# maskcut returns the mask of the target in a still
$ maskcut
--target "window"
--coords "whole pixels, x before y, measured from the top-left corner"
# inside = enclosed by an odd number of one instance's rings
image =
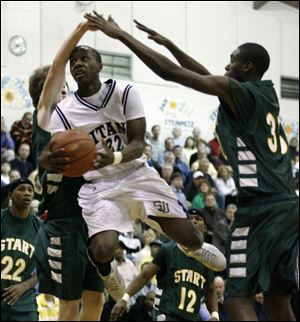
[[[299,99],[299,79],[290,77],[281,76],[281,97],[284,98]]]
[[[113,53],[104,52],[100,51],[101,56],[103,65],[102,74],[106,75],[106,76],[115,78],[120,79],[130,79],[132,78],[131,67],[131,56],[129,55]]]

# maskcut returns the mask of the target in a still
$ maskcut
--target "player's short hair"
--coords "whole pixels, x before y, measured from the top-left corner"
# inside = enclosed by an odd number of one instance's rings
[[[49,65],[45,65],[47,66],[41,67],[36,69],[30,77],[29,80],[29,92],[32,99],[33,107],[37,107],[43,88],[46,78],[51,66]]]
[[[264,73],[268,70],[270,62],[270,57],[266,49],[262,46],[258,44],[254,43],[246,43],[239,46],[241,58],[245,61],[251,61],[253,64],[258,75],[258,76],[262,77]]]
[[[102,64],[102,59],[100,53],[95,49],[89,46],[83,45],[75,47],[70,56],[71,58],[73,54],[78,50],[84,50],[88,52],[93,55],[97,62],[101,64]]]

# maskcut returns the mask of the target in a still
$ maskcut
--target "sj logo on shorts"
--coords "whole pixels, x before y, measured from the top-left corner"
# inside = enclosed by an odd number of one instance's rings
[[[168,213],[170,212],[168,203],[163,201],[154,201],[153,203],[155,208],[159,211],[163,213]]]

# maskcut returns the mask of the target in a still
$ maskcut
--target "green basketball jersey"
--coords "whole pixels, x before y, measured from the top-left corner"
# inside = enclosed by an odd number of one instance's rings
[[[234,80],[230,80],[230,84],[231,96],[233,100],[238,117],[238,121],[233,119],[222,104],[222,102],[219,108],[216,130],[224,153],[227,158],[230,165],[233,169],[235,183],[239,193],[240,202],[246,202],[257,198],[281,195],[286,195],[295,196],[288,145],[284,131],[279,119],[279,105],[277,96],[271,81],[261,81],[240,83]]]
[[[43,195],[44,199],[40,207],[41,212],[48,210],[48,219],[77,218],[81,217],[81,208],[79,207],[77,198],[79,190],[85,181],[82,177],[75,178],[65,177],[61,174],[48,172],[43,169],[39,169],[39,173],[43,187]],[[48,132],[40,128],[37,123],[37,118],[36,111],[34,111],[33,118],[33,144],[35,152],[37,156],[41,153],[51,138],[51,134]]]
[[[1,210],[1,290],[9,286],[23,282],[29,279],[34,272],[35,268],[34,254],[35,248],[35,240],[41,223],[38,218],[31,214],[24,220],[20,220],[12,216],[9,208]],[[22,296],[13,306],[14,311],[28,312],[36,309],[35,293],[35,289],[32,288],[25,292]]]
[[[212,271],[203,266],[201,263],[186,255],[180,250],[175,242],[169,242],[171,243],[164,244],[153,261],[153,263],[159,266],[161,270],[157,275],[157,287],[154,307],[154,311],[157,310],[161,313],[175,317],[180,320],[185,321],[199,321],[199,312],[201,300],[204,296],[207,289],[214,279],[214,275]]]

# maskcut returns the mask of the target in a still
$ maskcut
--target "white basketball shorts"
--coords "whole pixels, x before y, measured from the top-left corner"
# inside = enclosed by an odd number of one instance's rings
[[[140,167],[128,170],[120,174],[101,177],[101,179],[84,184],[79,191],[79,204],[83,210],[83,217],[87,224],[88,228],[89,237],[102,231],[113,230],[123,233],[133,231],[133,220],[138,218],[157,231],[162,232],[160,225],[148,216],[168,218],[187,218],[187,215],[179,203],[176,196],[169,186],[159,175],[156,170],[145,164]]]

